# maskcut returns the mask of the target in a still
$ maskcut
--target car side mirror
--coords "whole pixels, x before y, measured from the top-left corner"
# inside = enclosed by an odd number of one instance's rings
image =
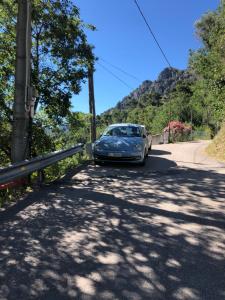
[[[143,134],[143,138],[146,138],[146,136],[147,135]]]

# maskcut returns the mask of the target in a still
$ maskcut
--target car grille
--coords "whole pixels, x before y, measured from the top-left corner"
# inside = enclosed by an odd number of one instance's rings
[[[106,161],[133,161],[140,160],[141,158],[141,156],[135,156],[129,157],[131,156],[127,157],[123,156],[124,157],[113,157],[102,155],[95,154],[95,158],[98,159]]]

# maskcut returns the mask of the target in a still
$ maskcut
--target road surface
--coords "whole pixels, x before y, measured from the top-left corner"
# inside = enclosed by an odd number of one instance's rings
[[[109,165],[101,167],[90,165],[77,174],[71,174],[63,180],[46,187],[14,205],[6,211],[0,211],[0,299],[42,299],[62,300],[67,299],[106,299],[200,300],[225,300],[225,165],[214,161],[205,156],[204,151],[207,141],[154,146],[145,167]]]

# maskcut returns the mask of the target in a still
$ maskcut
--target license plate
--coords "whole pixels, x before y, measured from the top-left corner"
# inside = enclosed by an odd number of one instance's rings
[[[120,153],[109,153],[108,156],[113,157],[122,157],[122,154]]]

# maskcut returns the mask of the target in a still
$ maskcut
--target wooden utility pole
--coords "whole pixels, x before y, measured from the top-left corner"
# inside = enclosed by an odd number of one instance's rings
[[[93,143],[96,139],[96,118],[95,105],[94,88],[93,72],[93,68],[91,65],[88,70],[88,77],[89,95],[89,111],[91,115],[91,142]]]
[[[18,0],[18,11],[16,31],[16,61],[15,84],[15,96],[13,110],[13,128],[12,137],[11,158],[13,163],[21,161],[26,158],[26,153],[28,145],[28,137],[29,115],[30,99],[31,95],[30,82],[30,74],[31,64],[30,60],[31,56],[31,5],[30,0]]]

